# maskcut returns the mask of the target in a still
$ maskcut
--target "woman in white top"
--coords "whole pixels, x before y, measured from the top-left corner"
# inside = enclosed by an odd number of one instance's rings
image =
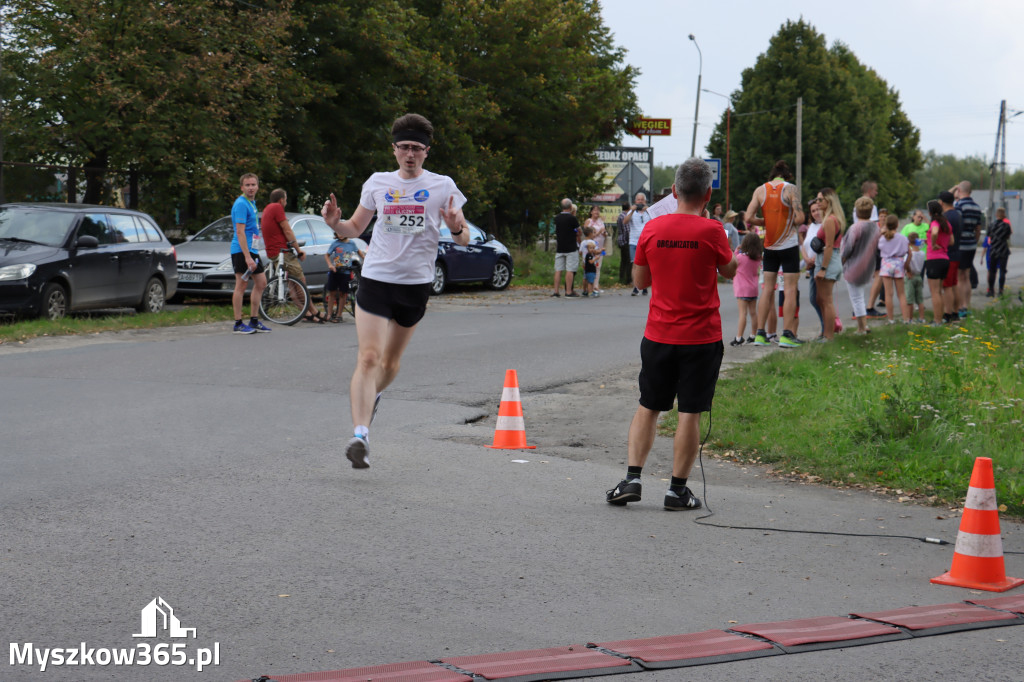
[[[345,451],[354,468],[369,468],[368,433],[381,393],[395,379],[402,355],[425,311],[432,281],[441,225],[448,225],[454,242],[466,246],[470,237],[461,208],[467,200],[451,178],[424,170],[423,165],[429,150],[434,127],[427,119],[417,114],[405,114],[392,125],[393,151],[399,167],[396,171],[373,174],[364,184],[359,203],[349,220],[343,220],[334,193],[320,211],[325,220],[340,237],[358,237],[376,212],[377,222],[361,271],[361,280],[356,296],[356,324],[358,343],[358,357],[350,386],[350,397],[354,434]]]
[[[809,213],[811,220],[801,246],[801,254],[810,279],[809,286],[809,298],[812,306],[819,318],[822,330],[822,337],[824,332],[824,325],[821,309],[817,301],[817,291],[816,280],[814,276],[816,254],[811,247],[811,243],[821,227],[822,212],[817,200],[810,201]]]

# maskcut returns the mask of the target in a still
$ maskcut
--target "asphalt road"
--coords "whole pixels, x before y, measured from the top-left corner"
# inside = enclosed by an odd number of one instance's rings
[[[0,626],[9,646],[122,648],[184,641],[190,658],[198,648],[219,648],[219,664],[199,673],[187,666],[33,666],[0,661],[0,680],[228,680],[691,632],[742,624],[946,603],[993,595],[928,583],[949,568],[953,548],[894,538],[857,538],[715,528],[693,524],[696,514],[663,512],[657,468],[646,477],[644,501],[625,510],[606,505],[603,492],[622,477],[625,432],[635,404],[636,352],[646,313],[645,299],[620,292],[596,300],[479,296],[434,300],[373,427],[371,470],[353,471],[340,451],[349,434],[347,390],[356,344],[353,324],[280,328],[267,335],[234,336],[227,325],[34,341],[16,348],[0,347],[0,466]],[[636,680],[727,679],[834,680],[1021,680],[1022,626],[655,673],[636,673]],[[959,519],[945,510],[899,503],[888,498],[773,479],[760,470],[704,459],[707,489],[693,485],[723,524],[956,539]],[[529,439],[536,451],[489,450],[505,368],[518,369]],[[171,606],[182,627],[196,628],[195,639],[134,638],[146,631],[139,612],[158,596]],[[1005,549],[1024,551],[1024,526],[1003,521]],[[722,287],[725,334],[735,324],[735,306],[728,287]],[[1007,574],[1024,577],[1024,556],[1006,556]],[[727,360],[740,361],[764,349],[727,348]],[[651,459],[666,462],[671,443],[660,440]]]

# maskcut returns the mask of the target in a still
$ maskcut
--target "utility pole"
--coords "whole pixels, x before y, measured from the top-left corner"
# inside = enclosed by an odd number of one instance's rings
[[[996,187],[996,168],[1000,147],[1000,141],[1005,132],[1006,112],[1006,100],[1001,100],[1000,112],[992,164],[991,165],[990,191],[989,210],[987,218],[990,223],[994,218]]]
[[[1006,125],[1007,121],[1005,101],[1003,99],[1001,110],[1001,124],[1002,128],[1001,145],[1000,180],[1000,206],[1005,209],[1006,205],[1005,198],[1005,181],[1006,159]]]
[[[694,34],[689,34],[689,40],[693,41],[694,45],[698,49],[699,59],[699,70],[697,88],[693,134],[691,146],[691,158],[695,156],[695,147],[699,113],[699,105],[701,88],[702,70],[702,53],[696,40]]]
[[[798,198],[802,204],[801,192],[802,190],[802,117],[803,101],[802,97],[798,97],[797,103],[796,122],[796,185]]]

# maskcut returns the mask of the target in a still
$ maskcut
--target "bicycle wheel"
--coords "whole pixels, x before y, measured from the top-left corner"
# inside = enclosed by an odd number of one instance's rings
[[[266,319],[277,324],[292,325],[299,321],[309,308],[309,292],[300,282],[275,277],[267,286],[261,298],[259,307],[261,315]]]
[[[359,269],[353,269],[349,286],[349,293],[346,307],[353,318],[355,318],[356,298],[356,294],[359,284],[361,274]]]

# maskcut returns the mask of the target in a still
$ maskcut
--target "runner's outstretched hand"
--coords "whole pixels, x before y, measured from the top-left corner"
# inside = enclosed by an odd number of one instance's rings
[[[335,196],[332,192],[329,199],[324,204],[321,211],[321,214],[324,219],[331,227],[335,227],[341,220],[341,211]]]

